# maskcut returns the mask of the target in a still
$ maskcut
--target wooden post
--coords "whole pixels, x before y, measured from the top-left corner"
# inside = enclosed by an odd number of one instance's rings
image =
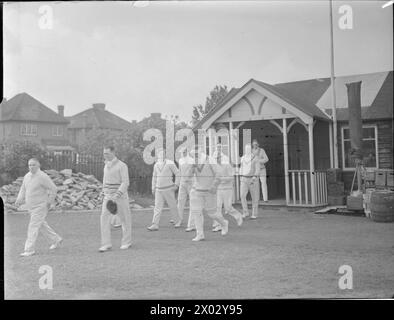
[[[330,168],[334,168],[334,162],[333,145],[333,125],[330,121],[329,126],[329,142],[330,160]]]
[[[286,204],[288,205],[290,202],[289,180],[289,174],[288,169],[289,171],[288,156],[288,148],[287,129],[287,119],[283,117],[283,127],[282,131],[283,137],[284,159],[284,166],[285,182],[285,186]]]
[[[234,158],[233,149],[234,151],[233,140],[233,122],[229,122],[229,160],[232,167],[234,168],[233,164],[235,163]],[[232,203],[234,203],[237,198],[237,191],[236,182],[235,180],[234,182],[233,195],[232,199]],[[236,179],[236,176],[234,175],[234,180]],[[235,170],[234,169],[234,173],[235,174]]]
[[[240,182],[238,164],[239,166],[239,129],[235,129],[234,132],[234,133],[236,136],[234,140],[234,156],[236,168],[235,167],[236,177],[236,191],[237,189],[236,196],[236,200],[239,201],[240,199]]]
[[[209,128],[208,131],[208,139],[209,143],[208,147],[209,151],[209,156],[212,157],[213,155],[213,141],[212,128]]]
[[[232,164],[234,163],[233,146],[233,122],[229,122],[229,151],[230,163]]]
[[[315,171],[314,164],[314,156],[313,135],[313,129],[314,125],[312,121],[311,123],[308,124],[308,130],[309,150],[309,159],[310,169],[311,189],[311,197],[312,205],[315,206],[316,204],[316,186],[315,182],[316,182],[314,171]]]

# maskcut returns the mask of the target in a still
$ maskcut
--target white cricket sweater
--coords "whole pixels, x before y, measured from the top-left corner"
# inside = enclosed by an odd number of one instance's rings
[[[52,203],[56,196],[57,190],[56,186],[47,174],[38,169],[38,171],[34,174],[28,172],[24,177],[23,182],[21,188],[17,197],[17,202],[25,201],[28,208],[47,202],[48,203]]]

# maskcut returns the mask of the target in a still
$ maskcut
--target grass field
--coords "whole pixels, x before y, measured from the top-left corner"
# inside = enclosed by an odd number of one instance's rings
[[[203,299],[228,298],[232,299],[332,297],[351,298],[377,297],[388,298],[394,295],[394,223],[383,224],[375,223],[363,217],[350,217],[335,215],[319,215],[273,210],[261,212],[258,221],[246,220],[240,229],[230,217],[230,233],[225,237],[210,231],[211,220],[206,218],[206,240],[198,243],[190,241],[194,234],[170,227],[168,211],[163,213],[160,232],[148,232],[146,228],[152,217],[152,211],[133,212],[133,234],[134,242],[131,250],[119,251],[121,230],[113,230],[113,251],[105,253],[98,253],[99,241],[99,215],[91,213],[53,214],[48,217],[48,222],[64,239],[63,246],[54,252],[48,252],[48,245],[40,235],[37,245],[37,255],[27,258],[20,258],[19,254],[23,248],[28,222],[28,215],[5,215],[5,299]],[[338,268],[344,264],[351,265],[353,272],[353,290],[340,290],[338,286]],[[38,284],[41,275],[38,271],[41,265],[50,265],[53,270],[53,290],[40,290]]]

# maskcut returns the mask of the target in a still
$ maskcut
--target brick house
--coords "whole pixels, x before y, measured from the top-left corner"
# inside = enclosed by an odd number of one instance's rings
[[[9,100],[4,99],[0,105],[0,141],[13,140],[20,140],[36,142],[46,149],[51,151],[72,150],[68,140],[67,126],[69,122],[64,116],[64,106],[59,105],[57,113],[52,110],[36,99],[27,93],[23,92],[16,95]]]
[[[66,118],[69,122],[68,130],[70,141],[72,145],[77,146],[81,144],[84,140],[88,132],[93,129],[105,129],[117,132],[129,129],[132,124],[122,118],[107,110],[104,103],[94,103],[92,107],[77,114],[73,116]]]

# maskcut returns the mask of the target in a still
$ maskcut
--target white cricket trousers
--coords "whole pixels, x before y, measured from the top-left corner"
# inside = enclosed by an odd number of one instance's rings
[[[180,222],[182,222],[183,218],[184,209],[186,202],[188,196],[189,198],[189,203],[190,201],[190,194],[192,187],[192,182],[187,182],[183,183],[181,182],[179,187],[178,194],[178,211]],[[193,228],[194,226],[194,221],[193,221],[190,208],[189,209],[189,216],[187,226],[189,228]]]
[[[154,213],[152,221],[152,224],[157,227],[159,227],[159,224],[162,211],[165,203],[167,203],[170,209],[172,219],[173,219],[176,223],[179,218],[179,216],[176,199],[175,198],[175,191],[172,187],[167,189],[161,190],[156,189],[155,194],[155,198]]]
[[[260,175],[260,179],[262,192],[263,198],[264,201],[268,201],[268,196],[267,181],[267,177],[266,168],[262,169],[261,168]]]
[[[29,209],[30,219],[27,235],[27,239],[25,243],[25,249],[24,247],[25,252],[30,252],[35,251],[35,244],[40,231],[47,239],[49,243],[53,244],[60,240],[60,236],[49,226],[45,219],[48,213],[47,202],[44,202],[37,205],[35,205]]]
[[[217,210],[220,215],[221,213],[223,205],[225,214],[229,214],[234,217],[237,221],[242,217],[242,214],[232,206],[233,189],[218,189],[217,192]],[[218,224],[214,222],[213,228],[214,227]]]
[[[251,177],[241,177],[240,195],[243,213],[246,217],[247,216],[249,215],[248,208],[247,199],[247,195],[250,191],[252,202],[252,215],[253,217],[257,217],[258,213],[258,205],[260,194],[259,181],[256,179],[253,183]]]
[[[128,197],[122,197],[115,200],[117,207],[117,214],[115,214],[119,217],[122,227],[122,234],[121,245],[127,246],[131,245],[132,235],[131,227],[132,229],[131,213],[129,205],[129,201]],[[101,229],[101,245],[110,247],[112,246],[111,237],[111,222],[114,216],[107,210],[106,206],[108,199],[104,199],[102,209],[100,221]]]
[[[206,191],[199,191],[192,189],[190,193],[190,198],[191,214],[193,217],[197,233],[197,236],[201,236],[204,237],[204,227],[203,229],[204,219],[203,212],[206,212],[208,216],[219,223],[223,227],[225,223],[225,220],[222,215],[217,212],[217,194]]]

